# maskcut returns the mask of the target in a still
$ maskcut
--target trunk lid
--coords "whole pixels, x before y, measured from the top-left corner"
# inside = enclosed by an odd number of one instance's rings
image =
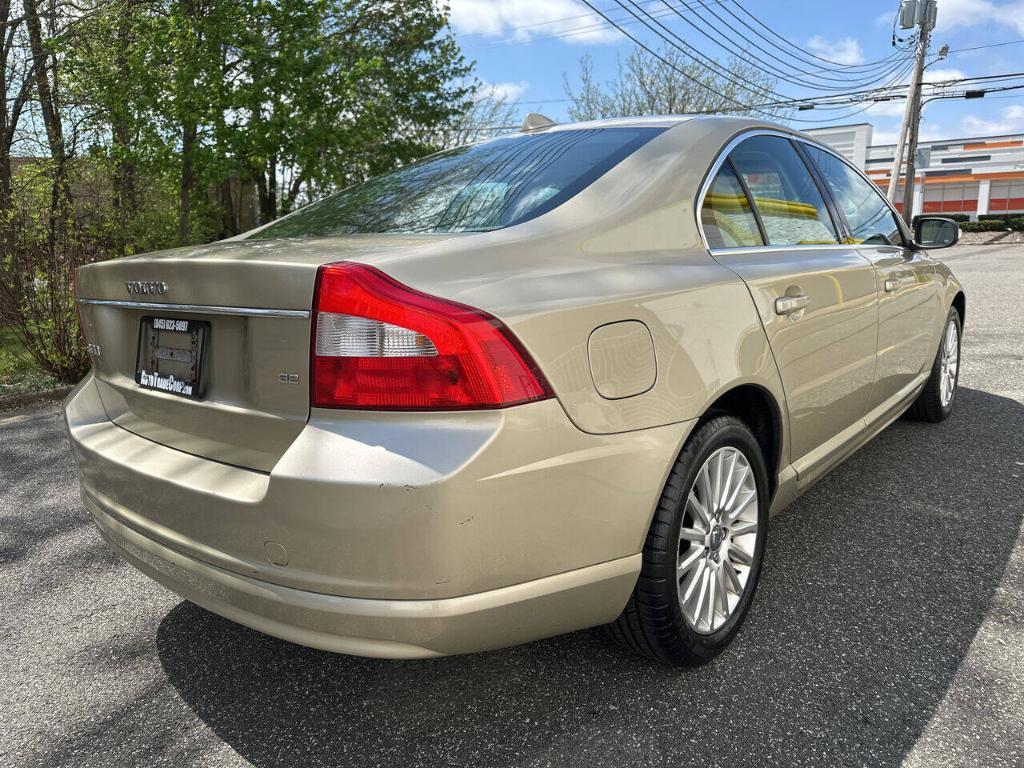
[[[303,427],[309,416],[309,370],[310,314],[317,268],[324,263],[346,259],[362,260],[412,249],[439,240],[438,236],[376,236],[303,241],[231,241],[202,247],[173,250],[88,265],[76,274],[79,304],[99,391],[109,419],[128,431],[170,447],[229,464],[269,472]],[[139,386],[136,372],[157,366],[159,375],[189,378],[189,359],[200,362],[204,365],[205,392],[197,399]],[[176,331],[182,320],[204,328],[203,348],[189,351],[190,333]],[[153,342],[139,348],[142,333]]]

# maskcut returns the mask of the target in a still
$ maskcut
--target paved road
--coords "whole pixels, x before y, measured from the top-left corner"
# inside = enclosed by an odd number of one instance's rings
[[[179,599],[117,561],[86,522],[57,410],[51,406],[0,421],[0,765],[37,766],[411,766],[858,765],[1024,765],[1024,446],[1024,247],[960,248],[949,259],[970,292],[962,387],[955,417],[939,427],[898,422],[773,522],[759,599],[735,646],[714,664],[696,670],[670,671],[632,658],[605,641],[599,630],[588,631],[508,650],[436,661],[398,663],[336,656],[293,646],[232,624]]]

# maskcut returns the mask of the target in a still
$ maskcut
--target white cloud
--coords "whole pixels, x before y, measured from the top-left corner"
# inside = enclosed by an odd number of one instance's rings
[[[948,81],[962,79],[966,77],[963,71],[953,68],[929,68],[924,70],[923,79],[923,83],[940,83]]]
[[[618,41],[622,36],[583,4],[575,0],[450,0],[450,23],[457,33],[490,37],[503,37],[525,42],[535,38],[553,35],[568,35],[563,38],[566,42],[591,44]]]
[[[493,83],[482,80],[478,94],[479,98],[484,99],[490,99],[512,103],[518,101],[529,86],[528,81],[510,82],[499,82]]]
[[[1004,109],[996,120],[986,120],[973,115],[969,115],[961,119],[961,128],[965,134],[975,136],[994,135],[1020,132],[1024,131],[1024,105],[1015,105]]]
[[[1024,4],[1021,0],[1005,3],[998,3],[991,0],[940,0],[938,10],[936,34],[961,28],[983,26],[1009,26],[1015,28],[1018,33],[1024,35]]]
[[[836,63],[846,65],[856,65],[864,62],[863,52],[859,42],[851,37],[845,37],[833,42],[829,41],[819,34],[810,38],[807,43],[809,49],[815,54]]]
[[[884,130],[874,129],[872,133],[872,145],[881,145],[894,144],[898,141],[899,127],[897,124],[892,130]],[[919,136],[919,141],[937,141],[950,138],[950,132],[933,126],[929,126],[921,125]]]
[[[877,117],[902,117],[906,109],[906,99],[897,99],[891,101],[877,102],[873,104],[866,110],[867,114]]]
[[[956,137],[980,137],[1024,132],[1024,105],[1014,105],[1004,109],[996,119],[984,119],[974,115],[968,115],[962,118],[955,127],[941,127],[935,124],[921,124],[920,141],[940,141]],[[890,128],[884,129],[874,128],[872,136],[872,144],[876,145],[895,144],[898,138],[899,124],[895,122]]]

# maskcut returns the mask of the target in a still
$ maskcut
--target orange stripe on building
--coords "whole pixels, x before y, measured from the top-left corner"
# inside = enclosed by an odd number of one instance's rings
[[[981,177],[979,175],[965,174],[959,174],[957,175],[939,176],[930,178],[926,176],[925,181],[926,184],[956,183],[959,182],[968,182],[976,180]]]
[[[974,174],[973,178],[978,179],[1003,180],[1024,180],[1024,171],[1009,171],[1005,172],[983,172]]]
[[[1024,141],[1017,141],[985,142],[979,143],[965,144],[963,148],[966,151],[971,151],[1024,146]]]

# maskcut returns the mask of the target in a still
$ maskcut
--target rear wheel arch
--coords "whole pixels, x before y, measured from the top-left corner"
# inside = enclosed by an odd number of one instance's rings
[[[765,388],[756,384],[743,384],[734,387],[719,395],[708,407],[700,418],[698,423],[702,423],[718,415],[725,414],[735,416],[745,423],[754,435],[762,452],[768,475],[770,493],[773,497],[776,490],[782,450],[782,416],[780,408],[773,395]]]

